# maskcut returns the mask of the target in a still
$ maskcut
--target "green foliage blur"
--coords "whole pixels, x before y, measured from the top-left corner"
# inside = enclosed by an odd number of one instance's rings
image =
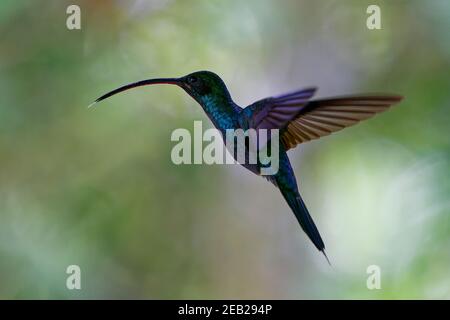
[[[0,11],[0,299],[188,298],[373,299],[450,298],[450,31],[450,2],[445,0],[399,0],[395,1],[325,0],[180,1],[168,0],[117,1],[1,0]],[[85,108],[98,96],[122,84],[147,78],[179,76],[198,70],[212,70],[226,81],[235,101],[243,107],[260,98],[311,85],[319,86],[318,97],[356,93],[383,92],[403,94],[406,100],[388,112],[339,133],[298,147],[289,152],[302,194],[324,238],[333,267],[316,251],[301,229],[277,189],[239,166],[175,165],[170,160],[172,130],[179,128],[193,129],[193,120],[203,120],[204,127],[212,126],[199,106],[179,88],[166,86],[137,89],[111,98],[90,109]],[[382,30],[368,30],[366,8],[370,3],[381,6]],[[72,3],[81,7],[81,30],[66,29],[66,8]],[[81,266],[81,290],[66,289],[66,267],[73,264]],[[381,290],[368,290],[366,268],[372,264],[381,267]]]

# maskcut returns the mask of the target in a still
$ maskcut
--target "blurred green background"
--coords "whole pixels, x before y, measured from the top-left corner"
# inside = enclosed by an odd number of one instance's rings
[[[450,298],[450,114],[450,2],[446,0],[374,1],[288,1],[262,0],[244,1],[56,1],[0,1],[0,298],[89,298],[254,298],[293,299],[314,298],[373,299]],[[212,126],[199,106],[179,88],[164,86],[144,88],[114,97],[89,110],[85,107],[100,95],[120,85],[144,78],[178,76],[204,69],[218,73],[228,85],[235,101],[243,107],[260,98],[311,85],[319,86],[318,97],[367,92],[390,92],[406,95],[406,100],[385,114],[334,135],[301,146],[289,152],[305,200],[323,236],[333,267],[329,267],[301,230],[288,206],[274,187],[238,166],[172,165],[170,132],[181,127],[192,130],[194,120],[203,120],[204,127]],[[66,267],[72,264],[81,266],[82,290],[66,289]],[[366,29],[367,5],[380,4],[383,30]],[[66,6],[75,3],[81,7],[81,30],[66,29]],[[367,290],[367,266],[375,264],[381,268],[381,290]]]

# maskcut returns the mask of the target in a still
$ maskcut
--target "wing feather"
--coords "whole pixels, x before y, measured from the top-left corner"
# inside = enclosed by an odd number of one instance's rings
[[[247,107],[245,110],[250,117],[249,122],[249,127],[256,129],[282,129],[286,127],[291,120],[293,120],[310,100],[310,99],[314,94],[317,88],[307,88],[302,90],[280,96],[268,98],[258,101]]]
[[[325,136],[353,125],[361,121],[372,117],[377,114],[387,110],[393,105],[401,101],[403,97],[392,95],[383,95],[379,96],[373,95],[357,96],[341,97],[311,101],[303,107],[296,117],[286,126],[281,138],[282,142],[287,150],[292,148],[301,143]]]

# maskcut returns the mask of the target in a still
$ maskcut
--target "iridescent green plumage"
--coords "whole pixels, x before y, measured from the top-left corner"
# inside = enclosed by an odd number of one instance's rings
[[[173,84],[182,88],[200,104],[209,118],[217,129],[224,135],[227,129],[269,129],[277,129],[281,131],[279,150],[279,170],[275,175],[264,176],[278,188],[294,213],[302,228],[317,248],[325,254],[325,247],[322,239],[299,193],[295,176],[288,157],[286,151],[301,143],[321,137],[355,124],[387,109],[392,105],[400,101],[403,97],[392,95],[365,95],[341,97],[318,100],[311,100],[316,88],[310,88],[275,97],[260,100],[243,109],[234,103],[226,86],[220,77],[210,71],[199,71],[180,78],[169,78],[145,80],[121,87],[106,94],[96,100],[98,102],[118,93],[128,89],[146,85],[161,84]],[[259,176],[262,164],[241,164],[246,168]]]

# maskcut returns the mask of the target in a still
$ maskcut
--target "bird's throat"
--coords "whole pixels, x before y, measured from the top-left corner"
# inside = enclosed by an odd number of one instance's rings
[[[207,95],[202,97],[200,103],[205,112],[213,123],[216,128],[222,131],[229,129],[236,129],[239,125],[237,120],[238,118],[238,108],[231,99],[221,99],[215,96]]]

